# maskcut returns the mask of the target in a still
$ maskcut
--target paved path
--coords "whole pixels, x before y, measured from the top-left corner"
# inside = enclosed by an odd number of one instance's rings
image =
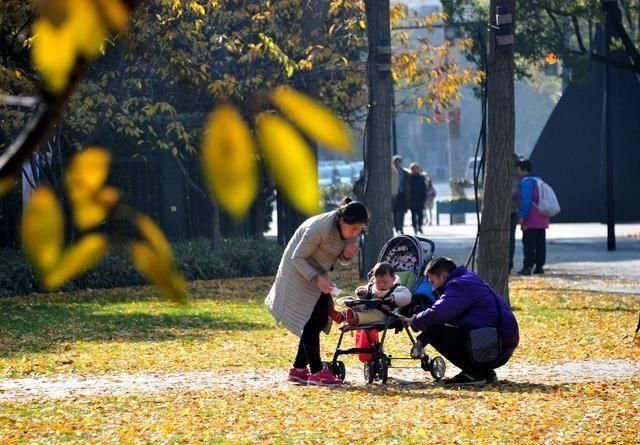
[[[617,250],[607,252],[606,225],[589,223],[587,224],[552,224],[547,233],[547,254],[546,279],[575,287],[587,289],[636,294],[640,294],[640,224],[621,224],[616,226]],[[431,226],[425,228],[426,235],[436,243],[436,254],[449,256],[458,262],[466,262],[476,236],[476,224],[472,224],[472,217],[468,214],[467,219],[468,224]],[[522,263],[522,254],[521,233],[518,229],[516,244],[516,253],[514,261],[518,269]],[[404,233],[414,233],[409,225]]]
[[[75,399],[81,397],[97,397],[166,392],[207,391],[262,391],[266,390],[277,391],[291,388],[291,383],[286,382],[286,375],[284,371],[238,371],[231,370],[214,372],[192,372],[165,374],[124,374],[87,377],[65,376],[48,378],[0,379],[0,402],[18,402],[60,399]],[[497,370],[501,384],[523,384],[546,385],[571,384],[578,382],[589,382],[625,380],[640,381],[640,362],[620,360],[594,360],[551,365],[538,365],[522,363],[509,364]],[[419,369],[393,369],[389,371],[389,385],[396,387],[410,389],[433,386],[431,375]],[[346,381],[349,386],[365,386],[362,367],[348,367]],[[458,370],[453,367],[447,370],[447,376],[453,376]]]

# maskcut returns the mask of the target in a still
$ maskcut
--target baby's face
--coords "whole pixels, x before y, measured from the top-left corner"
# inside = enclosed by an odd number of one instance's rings
[[[385,275],[377,276],[375,278],[375,285],[377,290],[380,291],[386,291],[390,289],[392,287],[395,280],[395,276],[384,274]]]

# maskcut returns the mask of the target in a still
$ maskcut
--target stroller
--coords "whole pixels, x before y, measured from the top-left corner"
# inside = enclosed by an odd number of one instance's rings
[[[393,329],[396,333],[405,330],[413,346],[415,340],[409,329],[403,326],[397,315],[410,316],[426,309],[432,305],[435,300],[429,284],[423,276],[426,265],[433,257],[435,246],[433,242],[427,238],[407,235],[398,235],[385,244],[378,258],[378,262],[388,262],[392,264],[403,285],[407,287],[413,294],[411,303],[407,306],[393,310],[387,310],[380,299],[367,299],[347,298],[342,302],[348,307],[365,307],[369,309],[377,309],[387,315],[386,320],[379,324],[352,326],[345,324],[340,327],[341,331],[332,361],[327,364],[329,368],[339,379],[344,379],[346,374],[344,363],[338,359],[340,355],[351,354],[359,354],[364,364],[364,378],[367,383],[372,383],[376,380],[386,383],[388,376],[388,370],[392,365],[392,360],[420,360],[421,369],[429,372],[437,382],[445,375],[446,366],[442,357],[437,356],[430,359],[426,353],[419,358],[405,357],[393,357],[384,352],[384,342],[389,329]],[[369,341],[368,347],[340,348],[345,332],[365,331],[357,334],[366,336]],[[381,332],[381,339],[377,339],[377,332]]]

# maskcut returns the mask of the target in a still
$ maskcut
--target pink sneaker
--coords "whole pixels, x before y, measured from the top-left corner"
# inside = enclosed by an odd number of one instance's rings
[[[316,373],[310,374],[307,383],[308,385],[327,386],[338,386],[343,384],[342,380],[336,378],[334,374],[326,368]]]
[[[306,368],[302,369],[298,369],[294,367],[290,369],[288,376],[288,381],[296,382],[298,383],[307,384],[310,374],[309,370]]]

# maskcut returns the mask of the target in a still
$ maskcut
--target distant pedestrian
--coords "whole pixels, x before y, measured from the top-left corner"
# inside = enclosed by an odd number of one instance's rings
[[[518,213],[520,206],[520,198],[519,183],[520,181],[518,173],[518,163],[520,159],[518,155],[514,153],[514,161],[512,177],[511,204],[510,225],[510,247],[509,270],[510,274],[514,265],[515,239],[516,229],[518,222]]]
[[[364,170],[361,170],[358,178],[354,183],[353,188],[352,190],[356,201],[360,202],[364,202],[364,187],[365,185]]]
[[[537,204],[539,200],[537,184],[538,177],[532,173],[532,164],[530,160],[519,160],[517,166],[517,173],[520,180],[519,185],[519,192],[520,196],[518,218],[518,222],[521,227],[522,233],[523,255],[524,253],[523,268],[517,273],[521,275],[543,274],[546,260],[546,230],[549,226],[549,217],[540,213],[537,208]]]
[[[402,158],[399,154],[392,157],[392,169],[391,173],[392,181],[392,206],[394,225],[396,233],[403,233],[404,217],[407,210],[408,210],[410,198],[409,181],[409,172],[402,167]]]
[[[415,234],[422,233],[423,220],[424,216],[424,207],[427,196],[427,188],[424,173],[419,164],[412,162],[409,168],[410,173],[409,178],[410,197],[409,206],[411,213],[412,223],[413,229]]]
[[[432,213],[434,205],[435,199],[437,193],[432,181],[428,174],[425,174],[425,180],[427,192],[426,193],[425,207],[426,211],[426,224],[431,225],[433,224],[433,213]]]

